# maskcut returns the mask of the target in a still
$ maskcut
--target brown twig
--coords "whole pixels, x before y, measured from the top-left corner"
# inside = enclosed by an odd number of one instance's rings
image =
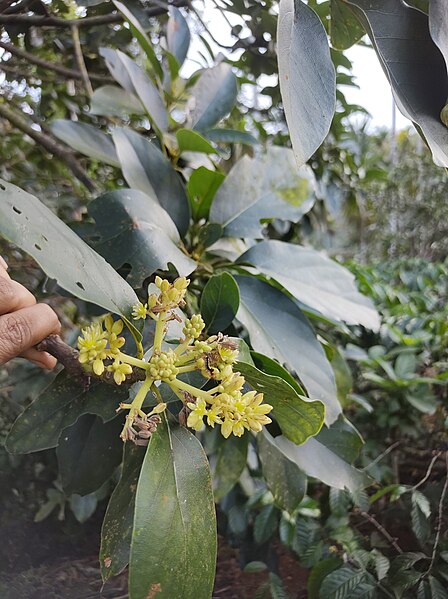
[[[80,40],[79,31],[79,25],[72,25],[71,29],[72,33],[72,38],[74,49],[76,59],[79,70],[82,76],[82,80],[86,91],[88,96],[91,97],[93,94],[93,90],[89,76],[84,59]]]
[[[389,532],[370,514],[364,511],[359,511],[360,515],[371,523],[384,537],[394,548],[400,555],[403,551],[397,542],[395,538],[391,536]]]
[[[436,534],[429,567],[427,573],[429,574],[432,570],[437,555],[437,551],[440,540],[442,530],[443,518],[444,504],[445,500],[448,490],[448,452],[445,453],[446,471],[446,475],[444,485],[441,494],[438,507],[437,523]]]
[[[0,41],[0,48],[2,48],[11,54],[23,59],[30,63],[35,65],[62,75],[65,77],[75,79],[83,80],[83,75],[80,71],[73,69],[51,62],[42,59],[8,42]],[[111,77],[104,75],[99,75],[88,73],[88,76],[91,81],[95,81],[103,83],[107,83],[113,81]],[[1,68],[4,68],[4,63]]]

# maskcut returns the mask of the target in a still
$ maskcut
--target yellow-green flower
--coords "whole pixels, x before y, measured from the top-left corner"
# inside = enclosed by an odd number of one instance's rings
[[[187,402],[187,406],[192,410],[188,417],[187,422],[187,426],[195,430],[199,431],[203,426],[203,419],[207,412],[207,405],[204,399],[198,398],[195,403],[191,402]]]
[[[139,303],[133,306],[132,315],[134,320],[138,320],[141,319],[145,320],[147,316],[147,305],[140,302]]]
[[[122,363],[116,359],[111,365],[107,367],[108,372],[113,372],[113,377],[116,384],[119,385],[126,380],[126,376],[132,373],[132,367],[128,364]]]
[[[103,360],[107,357],[107,353],[105,350],[107,343],[107,339],[105,339],[105,333],[99,323],[95,323],[82,329],[82,335],[78,337],[79,359],[80,363],[84,364],[88,363],[92,363],[96,360]]]

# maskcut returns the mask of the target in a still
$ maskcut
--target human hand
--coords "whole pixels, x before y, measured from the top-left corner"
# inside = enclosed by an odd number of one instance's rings
[[[61,326],[56,313],[45,303],[36,303],[35,297],[23,286],[10,278],[7,272],[8,266],[0,255],[0,365],[5,363],[16,356],[20,356],[29,360],[43,368],[50,369],[54,368],[57,362],[55,358],[46,352],[40,352],[34,346],[51,334],[59,334]]]

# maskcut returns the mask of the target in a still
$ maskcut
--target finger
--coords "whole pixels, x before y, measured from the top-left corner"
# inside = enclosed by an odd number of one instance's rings
[[[22,285],[8,278],[0,277],[0,315],[6,314],[10,312],[13,312],[22,308],[26,308],[36,304],[36,300],[32,294]]]
[[[4,257],[0,256],[0,265],[4,270],[8,270],[8,266],[6,262],[3,258]]]
[[[57,362],[56,358],[55,358],[48,353],[43,351],[39,351],[35,348],[31,348],[22,353],[20,357],[26,358],[26,359],[31,361],[39,367],[51,370],[56,366]]]
[[[12,358],[21,354],[35,345],[51,334],[59,334],[61,326],[55,312],[46,304],[37,304],[33,306],[24,308],[10,314],[0,316],[0,364],[5,363]]]

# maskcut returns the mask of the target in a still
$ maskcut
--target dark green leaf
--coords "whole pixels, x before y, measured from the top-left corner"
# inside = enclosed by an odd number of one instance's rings
[[[263,475],[278,507],[291,513],[296,509],[306,493],[307,485],[307,478],[305,474],[277,448],[270,434],[264,429],[257,437],[259,452],[263,470]]]
[[[190,32],[187,22],[178,8],[174,7],[170,7],[170,15],[167,26],[167,41],[168,49],[172,55],[174,55],[180,65],[182,65],[186,58],[190,43]]]
[[[345,50],[351,47],[361,39],[365,33],[363,28],[353,13],[343,2],[343,0],[331,0],[330,5],[331,14],[330,27],[330,37],[332,46],[339,50]]]
[[[293,149],[299,166],[304,165],[318,148],[328,133],[335,109],[336,95],[336,86],[335,71],[331,59],[326,32],[321,21],[314,11],[300,0],[282,0],[280,4],[277,33],[279,82],[285,114],[290,133]]]
[[[254,538],[257,543],[261,544],[269,540],[276,531],[278,524],[278,513],[274,505],[270,504],[263,507],[260,513],[256,517],[254,523]]]
[[[432,151],[435,162],[442,166],[448,167],[448,128],[441,122],[440,113],[446,102],[448,95],[448,80],[446,74],[446,66],[442,55],[430,36],[427,15],[406,5],[403,0],[344,0],[351,6],[368,33],[383,68],[390,82],[398,108],[404,115],[415,123],[418,131],[422,133]]]
[[[318,433],[323,423],[325,411],[324,406],[320,401],[311,401],[298,395],[295,389],[280,377],[268,375],[247,363],[238,362],[237,368],[254,389],[264,394],[265,402],[273,406],[272,413],[281,428],[284,435],[294,443],[301,444]]]
[[[246,155],[233,166],[217,193],[210,210],[210,219],[223,225],[227,236],[247,238],[262,238],[263,225],[261,221],[271,220],[275,218],[297,222],[311,209],[315,202],[314,185],[314,176],[307,166],[298,170],[292,151],[287,148],[272,146],[264,154],[255,158]]]
[[[111,85],[106,85],[96,89],[91,97],[90,114],[104,116],[113,116],[124,117],[132,115],[139,115],[144,114],[144,109],[142,104],[138,98],[133,94],[121,88]]]
[[[429,576],[429,580],[431,592],[432,599],[448,599],[448,592],[445,586],[441,583],[433,576]]]
[[[119,416],[105,423],[97,416],[90,414],[81,415],[76,423],[64,430],[60,437],[57,449],[59,472],[63,488],[67,495],[74,493],[84,496],[96,491],[110,478],[121,461],[122,453],[122,443],[120,439],[120,433],[123,426],[123,418]],[[92,467],[92,457],[101,467]]]
[[[308,599],[319,599],[319,591],[322,583],[326,576],[341,566],[342,562],[340,558],[336,557],[330,557],[317,563],[312,569],[308,578],[307,587],[308,595]]]
[[[213,473],[213,481],[215,501],[220,501],[234,486],[238,481],[246,465],[249,437],[249,435],[244,435],[240,438],[232,436],[227,440],[222,439],[218,448],[216,455],[216,461]]]
[[[429,4],[429,25],[431,38],[443,54],[447,66],[448,68],[448,5],[445,0],[432,0]]]
[[[203,135],[208,139],[213,142],[218,143],[239,143],[249,145],[254,145],[258,144],[258,140],[249,133],[245,131],[236,130],[228,129],[211,129],[209,130],[203,131]]]
[[[238,310],[240,299],[238,286],[234,278],[228,273],[224,272],[210,277],[204,288],[201,298],[200,311],[209,332],[214,333],[225,330],[232,322]]]
[[[341,411],[337,396],[333,372],[324,352],[308,322],[295,303],[277,289],[257,279],[238,276],[236,280],[240,290],[240,307],[236,318],[248,329],[253,348],[257,351],[277,360],[296,372],[311,398],[322,401],[325,406],[327,423],[331,423],[337,418]]]
[[[110,136],[102,132],[96,127],[80,122],[75,122],[68,120],[59,119],[52,122],[50,127],[53,134],[75,150],[89,157],[112,166],[118,166],[120,165],[114,145]]]
[[[176,136],[180,153],[185,152],[197,152],[209,154],[216,154],[217,150],[203,137],[196,131],[189,129],[180,129],[176,132]]]
[[[322,428],[317,438],[321,442],[338,456],[344,460],[351,463],[358,457],[363,445],[363,440],[359,432],[342,416],[339,417],[329,428],[325,427]]]
[[[377,331],[381,322],[372,301],[357,290],[355,278],[349,271],[319,252],[310,248],[275,240],[266,240],[252,247],[239,258],[240,262],[252,264],[264,274],[276,280],[290,293],[301,302],[310,306],[328,317],[351,324],[360,324]]]
[[[127,400],[130,391],[126,388],[97,382],[93,382],[88,391],[84,391],[79,383],[68,377],[66,373],[62,372],[56,378],[39,396],[36,400],[28,406],[15,422],[7,439],[6,446],[10,453],[28,453],[56,447],[62,430],[74,424],[82,414],[94,414],[100,416],[104,423],[116,417],[116,410],[119,404]]]
[[[191,205],[193,217],[196,221],[202,218],[208,218],[209,211],[215,194],[225,178],[224,174],[217,171],[212,171],[202,166],[192,173],[187,185],[187,189]]]
[[[123,466],[120,479],[111,496],[102,526],[100,557],[101,573],[104,581],[120,573],[128,565],[134,517],[135,498],[138,480],[146,448],[139,447],[131,443],[125,443],[123,454]]]
[[[251,352],[250,356],[255,366],[264,373],[269,375],[278,377],[284,380],[300,395],[305,396],[306,393],[294,377],[283,367],[275,360],[257,352]],[[249,361],[240,357],[240,360],[245,362]]]
[[[343,567],[328,574],[323,581],[319,593],[319,599],[345,599],[349,597],[351,593],[362,581],[365,576],[364,572],[355,570],[349,567]]]
[[[160,204],[169,214],[182,235],[186,232],[189,224],[189,203],[184,187],[179,176],[173,167],[169,159],[158,149],[156,145],[141,135],[129,129],[116,128],[113,133],[113,137],[124,176],[130,187],[140,190],[152,197],[156,197]]]
[[[213,587],[216,557],[216,526],[212,487],[207,459],[199,442],[186,428],[178,427],[170,430],[165,418],[152,436],[142,468],[137,490],[134,525],[131,548],[129,579],[130,599],[145,599],[152,594],[159,599],[210,599]]]
[[[61,287],[78,297],[102,307],[106,310],[122,315],[133,328],[129,320],[131,308],[138,301],[133,289],[115,271],[108,263],[74,233],[71,229],[55,216],[46,206],[33,196],[8,183],[0,180],[0,233],[33,257],[49,277],[55,279]]]
[[[100,237],[95,247],[117,268],[127,263],[131,265],[131,271],[127,280],[136,287],[141,286],[143,280],[159,269],[167,270],[169,262],[173,264],[181,276],[191,273],[196,267],[196,263],[185,255],[177,245],[180,241],[177,229],[167,213],[155,199],[138,190],[118,190],[104,194],[89,204],[89,212],[96,222],[96,230]]]
[[[190,108],[188,118],[192,128],[200,131],[209,129],[216,124],[231,111],[236,100],[237,94],[237,85],[236,78],[229,64],[223,62],[218,65],[210,69],[205,69],[201,74],[199,79],[191,91],[191,96],[189,102]]]

